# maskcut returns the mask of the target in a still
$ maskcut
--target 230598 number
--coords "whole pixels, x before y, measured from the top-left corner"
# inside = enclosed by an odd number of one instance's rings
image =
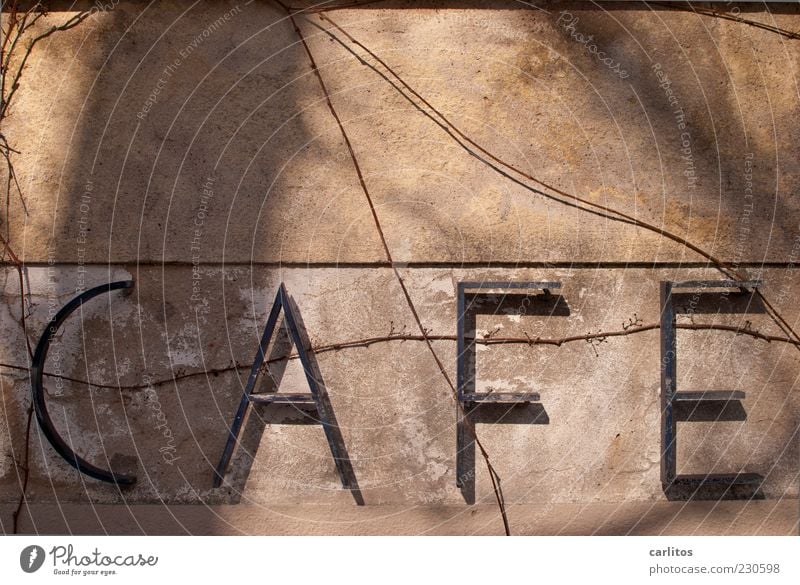
[[[780,564],[760,563],[756,564],[746,563],[739,563],[736,567],[736,574],[763,574],[780,573]]]

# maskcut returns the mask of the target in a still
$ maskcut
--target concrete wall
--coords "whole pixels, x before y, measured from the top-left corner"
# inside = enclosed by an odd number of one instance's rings
[[[18,150],[17,167],[28,213],[14,197],[2,216],[4,233],[24,261],[28,336],[33,345],[50,314],[83,288],[117,279],[135,279],[133,294],[96,299],[74,316],[52,348],[48,369],[97,384],[132,386],[153,381],[152,390],[105,389],[48,379],[49,403],[59,430],[87,460],[134,468],[140,483],[126,491],[79,476],[32,428],[28,498],[33,503],[298,505],[294,510],[347,510],[356,503],[340,486],[322,430],[287,408],[257,407],[225,487],[211,490],[212,477],[277,286],[286,282],[315,346],[418,330],[386,256],[344,142],[295,33],[274,3],[121,2],[38,47],[4,131]],[[328,13],[477,143],[546,183],[671,231],[753,277],[765,278],[764,294],[790,323],[797,324],[799,225],[798,41],[739,23],[634,4],[548,3],[535,10],[517,3],[387,2]],[[569,207],[523,189],[468,153],[371,70],[316,27],[331,25],[311,15],[300,24],[358,157],[389,247],[423,324],[433,335],[455,335],[455,283],[464,280],[559,280],[568,316],[520,316],[507,309],[477,318],[477,333],[561,337],[620,330],[631,321],[659,321],[658,281],[721,277],[702,256],[654,233]],[[653,330],[591,344],[490,346],[477,352],[479,382],[486,388],[541,391],[542,407],[489,413],[476,426],[512,505],[529,505],[521,532],[552,532],[538,506],[653,506],[665,503],[659,479],[659,333]],[[466,504],[455,484],[455,406],[452,393],[423,342],[398,340],[320,353],[317,358],[366,505],[404,511],[424,504],[440,519],[463,517]],[[721,331],[680,331],[680,387],[745,390],[746,420],[680,424],[679,472],[754,471],[765,475],[764,494],[769,501],[798,498],[798,348]],[[26,372],[1,369],[0,500],[10,512],[19,497],[29,386]],[[7,263],[2,274],[2,363],[27,365],[16,271]],[[791,30],[800,29],[797,7],[748,7],[742,16]],[[740,325],[747,319],[762,334],[783,335],[768,315],[695,315],[693,321]],[[494,502],[489,476],[478,458],[474,498],[479,506]],[[454,380],[456,343],[444,339],[432,344]],[[290,359],[280,388],[305,391],[302,369]],[[776,532],[793,530],[798,506],[782,507]],[[318,529],[277,523],[264,531],[313,532]],[[369,530],[395,533],[391,518]],[[64,5],[47,18],[55,23],[69,14]],[[593,44],[611,61],[603,64],[590,49]],[[424,531],[425,518],[406,530]]]

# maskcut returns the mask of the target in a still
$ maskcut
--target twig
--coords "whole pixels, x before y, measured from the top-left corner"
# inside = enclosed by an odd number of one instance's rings
[[[29,215],[26,203],[22,193],[22,190],[17,177],[11,157],[12,153],[19,154],[19,151],[14,149],[9,145],[5,136],[0,132],[0,153],[6,161],[7,183],[5,189],[7,197],[6,206],[8,212],[10,201],[10,195],[12,188],[12,184],[16,188],[25,216]]]
[[[13,534],[18,534],[19,526],[19,516],[26,501],[27,488],[30,474],[30,434],[33,411],[32,406],[29,406],[27,413],[25,452],[25,462],[24,466],[17,464],[17,468],[22,467],[24,472],[23,477],[23,483],[21,491],[21,495],[16,508],[12,516],[13,524]]]
[[[33,354],[32,348],[28,337],[27,330],[25,299],[25,293],[23,273],[23,265],[6,240],[0,234],[0,241],[8,254],[17,272],[19,278],[21,318],[20,322],[28,353],[29,360],[32,360]],[[20,499],[17,507],[13,515],[13,533],[17,534],[18,524],[18,516],[26,499],[26,493],[30,472],[29,458],[30,440],[30,430],[33,411],[33,406],[31,402],[27,409],[27,421],[25,437],[25,465],[23,468],[23,484],[21,487]]]
[[[595,334],[592,334],[590,331],[585,337],[586,342],[592,347],[596,357],[599,357],[599,353],[596,347],[602,343],[607,343],[607,338],[608,336],[599,331]]]
[[[694,12],[699,14],[732,21],[745,24],[784,36],[791,39],[800,40],[800,34],[792,31],[785,30],[775,26],[743,18],[737,15],[719,11],[711,8],[706,8],[697,6],[692,3],[682,3],[679,5],[663,2],[652,2],[651,0],[650,4],[667,8],[678,11]]]
[[[466,336],[465,341],[479,345],[544,345],[560,347],[564,344],[600,338],[620,337],[660,329],[659,323],[649,323],[623,330],[602,332],[556,338],[531,337],[526,332],[524,337],[497,337],[488,339],[477,337]],[[82,379],[45,372],[44,376],[80,384],[99,389],[126,390],[138,390],[177,382],[185,379],[202,376],[216,375],[251,368],[252,364],[237,364],[230,366],[184,373],[146,384],[125,385],[92,383]],[[309,347],[308,351],[319,354],[363,347],[368,347],[377,343],[415,341],[457,341],[456,335],[429,335],[393,334],[339,342]],[[716,324],[684,324],[676,324],[676,328],[686,330],[711,330],[729,332],[769,342],[785,343],[797,346],[800,342],[789,338],[764,334],[747,326],[740,327]],[[264,360],[267,364],[300,358],[296,351]],[[0,367],[27,372],[29,368],[15,364],[0,363]]]
[[[90,12],[81,12],[71,17],[60,25],[53,26],[29,40],[16,66],[12,68],[12,62],[17,60],[17,52],[26,34],[47,12],[42,2],[34,2],[29,9],[21,14],[18,9],[19,1],[14,0],[6,10],[5,28],[1,30],[2,38],[0,45],[0,125],[8,117],[13,98],[19,88],[20,80],[29,58],[36,44],[57,32],[68,30],[78,25],[89,16]],[[12,186],[16,188],[21,202],[24,214],[28,216],[28,209],[13,164],[12,155],[20,152],[11,147],[5,135],[0,130],[0,152],[5,160],[7,176],[5,188],[7,216],[9,212]],[[33,352],[27,331],[27,313],[25,304],[24,265],[12,249],[7,238],[0,235],[0,242],[8,255],[18,274],[21,309],[20,323],[28,352],[29,360],[33,358]],[[33,407],[30,403],[27,410],[27,420],[25,438],[25,459],[24,472],[19,503],[13,515],[13,532],[17,534],[19,515],[25,502],[30,473],[30,432],[33,413]],[[10,234],[10,217],[7,217],[7,234]]]
[[[11,70],[11,61],[18,43],[27,31],[34,26],[39,19],[47,13],[41,2],[37,2],[23,17],[21,21],[9,18],[5,37],[14,36],[11,47],[2,56],[3,60],[2,81],[0,85],[2,92],[0,99],[0,121],[6,117],[14,95],[18,89],[20,80],[25,67],[35,45],[57,32],[71,29],[83,22],[91,14],[87,12],[82,12],[72,16],[60,25],[55,25],[35,36],[29,41],[19,63],[12,73]],[[31,21],[27,23],[27,18],[32,13],[36,13]],[[9,82],[8,80],[9,71],[11,75]]]

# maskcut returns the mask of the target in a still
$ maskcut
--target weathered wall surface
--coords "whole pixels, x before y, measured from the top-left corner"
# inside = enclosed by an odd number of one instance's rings
[[[14,198],[2,216],[9,243],[24,261],[28,336],[33,345],[50,315],[82,289],[116,279],[135,279],[135,290],[94,300],[70,321],[52,347],[47,370],[107,388],[48,378],[48,399],[57,427],[87,459],[134,469],[140,482],[125,491],[77,475],[32,428],[27,496],[32,503],[230,504],[327,506],[336,511],[356,504],[341,487],[321,429],[288,407],[255,407],[225,487],[212,489],[212,478],[277,286],[286,282],[315,347],[418,330],[385,252],[344,142],[297,36],[279,8],[267,1],[194,4],[168,1],[146,7],[124,1],[38,47],[4,131],[16,148],[27,213]],[[388,2],[326,14],[389,66],[474,142],[545,183],[677,234],[766,284],[762,291],[789,323],[796,325],[800,212],[795,194],[800,184],[797,41],[738,23],[688,13],[627,4],[546,3],[541,10],[510,3]],[[477,317],[477,335],[564,337],[623,330],[630,322],[659,322],[658,281],[722,277],[701,255],[655,233],[564,205],[524,188],[474,156],[320,28],[330,30],[359,56],[365,52],[318,15],[297,18],[360,163],[390,250],[424,326],[433,335],[455,335],[457,282],[465,280],[559,280],[565,315],[518,315],[514,305]],[[659,475],[659,332],[651,330],[591,343],[581,340],[559,346],[480,346],[476,363],[480,389],[541,391],[541,406],[490,411],[478,419],[479,434],[501,478],[510,505],[662,505]],[[424,342],[394,340],[322,352],[316,356],[366,504],[397,511],[425,504],[441,523],[467,505],[455,484],[455,407],[452,394]],[[679,423],[679,472],[753,471],[765,475],[764,494],[769,501],[798,497],[798,348],[731,332],[680,330],[679,387],[745,391],[745,420]],[[19,499],[29,385],[26,372],[3,367],[0,432],[0,501],[10,507]],[[2,363],[27,366],[17,272],[8,264],[2,274]],[[690,322],[748,326],[766,335],[785,336],[767,315],[696,314]],[[772,14],[752,8],[745,16],[791,30],[800,29],[797,7],[780,7]],[[306,389],[298,362],[272,364],[283,391]],[[480,457],[476,466],[476,502],[489,505],[495,497]],[[446,338],[432,344],[455,380],[456,343]],[[542,511],[528,514],[524,532],[558,532]],[[791,530],[797,506],[787,506],[775,531]],[[593,44],[611,60],[604,64],[588,48]],[[303,523],[269,530],[303,532]],[[407,531],[424,531],[416,519]]]

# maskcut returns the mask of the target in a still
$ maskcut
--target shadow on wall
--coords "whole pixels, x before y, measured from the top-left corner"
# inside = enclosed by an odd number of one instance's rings
[[[242,262],[282,262],[284,249],[309,250],[308,242],[329,236],[338,243],[343,227],[352,225],[351,209],[364,206],[344,149],[302,49],[282,13],[269,3],[240,4],[230,1],[209,4],[158,2],[145,7],[122,2],[69,34],[85,39],[70,62],[76,87],[52,88],[52,80],[65,65],[57,50],[76,47],[63,37],[52,39],[53,57],[42,60],[24,81],[29,95],[70,94],[56,109],[45,137],[67,145],[65,158],[42,161],[53,165],[41,188],[48,196],[31,198],[32,255],[70,265],[130,263],[140,310],[121,334],[99,316],[94,326],[109,333],[90,340],[70,375],[84,376],[89,365],[109,358],[108,338],[131,360],[125,374],[115,367],[106,383],[138,384],[142,375],[160,377],[165,370],[177,377],[186,369],[229,357],[234,367],[251,359],[263,328],[259,307],[269,300],[258,296],[252,272],[202,267],[205,262],[224,264],[232,255]],[[155,501],[182,492],[201,500],[215,497],[205,492],[244,383],[226,375],[206,378],[205,386],[168,385],[160,387],[158,399],[182,454],[178,467],[166,464],[160,456],[161,440],[141,441],[151,428],[152,401],[133,390],[91,391],[128,433],[123,452],[138,452],[145,469],[139,486],[124,494],[109,486],[88,485],[82,497],[117,502]],[[711,88],[716,77],[687,70],[678,51],[659,57],[677,95],[710,95],[704,104],[681,103],[691,121],[691,155],[695,169],[705,169],[706,191],[720,193],[713,201],[726,218],[741,216],[743,152],[751,153],[758,184],[778,192],[775,176],[783,151],[747,137],[747,130],[764,112],[741,113],[727,99],[724,88]],[[624,132],[641,141],[650,168],[660,145],[668,145],[674,192],[685,193],[687,166],[681,159],[682,138],[674,110],[656,75],[643,73],[654,65],[650,54],[624,54],[643,72],[631,84],[631,100],[637,100],[659,137],[645,123]],[[620,19],[633,10],[630,4],[565,3],[557,6],[581,16],[580,31],[605,46],[629,46],[618,42]],[[473,413],[478,423],[548,424],[544,405],[521,407],[481,406]],[[250,423],[245,451],[254,456],[266,423],[304,424],[302,416],[268,406]],[[74,497],[75,476],[32,476],[32,492],[40,502]],[[347,234],[357,242],[348,258],[368,262],[383,258],[368,216]],[[415,3],[398,1],[375,4],[381,8],[445,8],[520,9],[516,2]],[[624,117],[624,103],[582,102],[599,124]],[[780,230],[790,234],[796,224],[794,210],[776,196],[768,201]],[[139,267],[166,263],[187,268],[179,281],[140,276]],[[104,432],[102,425],[75,397],[69,405],[80,418],[71,432]],[[688,202],[646,176],[660,197],[648,212],[659,218],[671,204]],[[561,50],[572,51],[580,65],[591,70],[592,60],[564,29]],[[742,127],[728,130],[736,139],[719,151],[715,131],[732,120]],[[230,294],[236,278],[251,278],[251,298]],[[204,432],[195,422],[211,413],[217,432]],[[709,56],[705,66],[728,72],[720,56]],[[24,222],[16,216],[8,219],[21,240]],[[797,14],[797,6],[769,6],[776,13]],[[52,2],[53,14],[72,9],[73,3]],[[227,327],[243,317],[249,321],[245,331]],[[671,10],[656,8],[656,17],[675,18]],[[342,200],[353,204],[329,205],[331,192]],[[339,249],[333,245],[325,261],[336,261]],[[588,173],[576,181],[588,183],[596,177]],[[683,219],[680,205],[670,220]]]
[[[138,484],[127,491],[88,480],[83,493],[76,492],[77,474],[44,444],[28,490],[32,501],[83,499],[114,503],[173,501],[187,488],[195,501],[204,499],[225,433],[244,386],[228,373],[209,373],[203,387],[177,383],[188,367],[200,367],[230,353],[233,372],[251,357],[261,335],[261,299],[254,282],[248,299],[225,294],[225,283],[251,273],[204,268],[205,263],[224,263],[226,254],[264,260],[265,248],[280,251],[286,238],[309,239],[313,232],[280,230],[293,220],[304,226],[303,209],[324,217],[324,203],[310,200],[308,185],[288,182],[282,170],[291,161],[299,165],[332,158],[331,150],[340,147],[335,128],[315,101],[319,91],[301,48],[281,13],[271,4],[158,2],[145,6],[122,1],[93,16],[68,34],[55,36],[25,80],[25,96],[54,96],[52,124],[43,130],[44,140],[65,145],[63,160],[48,159],[43,184],[35,185],[47,197],[31,197],[31,220],[12,222],[12,241],[21,240],[24,228],[33,237],[27,256],[54,263],[68,272],[88,270],[85,289],[108,279],[101,267],[107,263],[129,263],[139,310],[125,319],[116,312],[96,313],[85,324],[93,333],[82,341],[83,352],[69,357],[67,376],[126,387],[172,377],[172,383],[139,389],[91,389],[86,402],[86,387],[75,384],[62,396],[51,397],[53,409],[70,413],[57,424],[63,437],[111,436],[115,450],[139,455]],[[160,279],[139,268],[167,260],[187,269],[176,277],[163,273]],[[93,8],[91,3],[51,2],[51,20],[68,11]],[[71,83],[53,87],[54,75],[67,67]],[[197,423],[210,415],[217,419],[212,434]],[[97,456],[80,440],[75,446],[88,458]],[[232,331],[226,323],[240,320],[249,325]],[[44,326],[45,315],[35,315],[31,327]],[[68,301],[72,280],[58,302]]]
[[[477,337],[477,315],[519,315],[522,308],[528,316],[565,317],[570,315],[570,309],[563,295],[541,294],[520,294],[516,293],[496,294],[482,292],[465,294],[464,332],[465,346],[463,357],[465,372],[462,394],[478,394],[476,341]],[[548,425],[550,420],[544,405],[539,402],[522,402],[509,404],[465,402],[463,406],[466,414],[467,425],[480,434],[479,424],[531,424]],[[460,476],[461,494],[467,504],[476,503],[476,443],[468,439],[462,451],[463,463]],[[539,392],[543,390],[537,383],[536,372],[526,372],[531,387],[519,390],[521,392]]]

